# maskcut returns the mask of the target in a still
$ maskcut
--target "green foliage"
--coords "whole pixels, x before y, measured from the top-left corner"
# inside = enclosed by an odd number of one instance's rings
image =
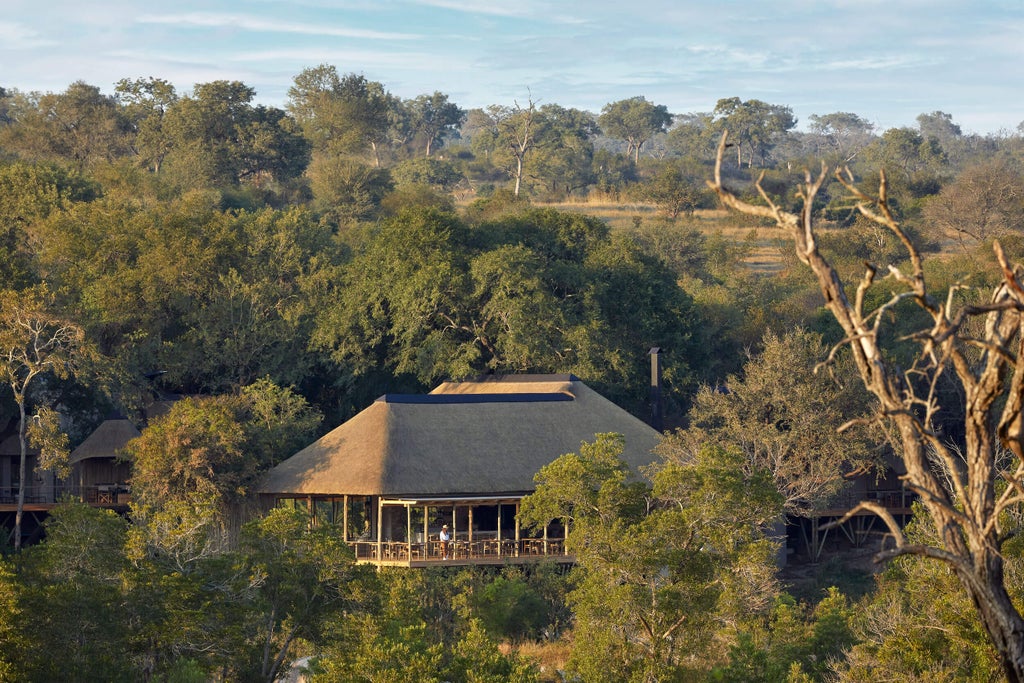
[[[39,229],[41,247],[37,257],[53,285],[66,292],[88,332],[105,353],[116,357],[125,371],[138,377],[157,368],[167,371],[166,381],[179,391],[220,390],[247,385],[267,373],[282,384],[297,384],[306,377],[313,360],[305,348],[316,299],[308,289],[332,266],[333,245],[329,227],[315,222],[309,213],[298,209],[236,214],[219,210],[220,194],[204,192],[154,206],[141,205],[134,198],[118,197],[80,205],[50,217]]]
[[[265,517],[247,524],[243,531],[234,571],[236,582],[234,589],[243,602],[246,613],[241,621],[244,646],[240,648],[238,680],[259,680],[272,683],[290,660],[295,646],[301,639],[311,643],[323,643],[325,629],[343,614],[349,615],[361,612],[365,598],[361,585],[373,570],[355,565],[351,549],[343,542],[340,530],[325,525],[311,526],[308,515],[295,509],[275,508]]]
[[[840,681],[874,681],[882,674],[912,681],[945,680],[995,681],[1003,679],[1003,671],[1000,661],[967,596],[953,573],[943,564],[927,558],[904,557],[893,560],[879,577],[876,591],[862,600],[853,628],[859,641],[836,667]],[[1011,545],[1006,548],[1008,585],[1015,598],[1019,599],[1021,559],[1019,546]],[[912,542],[925,542],[935,536],[920,506],[916,506],[914,519],[905,530]]]
[[[37,283],[39,276],[36,265],[33,261],[33,240],[38,238],[36,227],[38,223],[54,212],[65,209],[75,202],[93,200],[95,189],[82,176],[58,166],[20,162],[0,164],[0,281],[6,283],[5,288],[20,290]]]
[[[856,114],[848,112],[836,112],[822,115],[813,115],[809,117],[810,130],[822,138],[822,161],[833,167],[849,163],[871,140],[874,124]]]
[[[152,556],[169,562],[179,571],[189,570],[197,561],[214,556],[223,548],[232,504],[243,501],[261,474],[311,438],[320,416],[292,392],[262,379],[239,395],[180,400],[166,415],[154,419],[142,434],[125,446],[132,463],[133,556]]]
[[[59,412],[47,406],[39,408],[27,425],[26,434],[28,441],[32,448],[38,452],[38,466],[43,469],[53,470],[60,478],[67,477],[70,472],[70,466],[68,460],[70,452],[68,435],[61,429]]]
[[[791,108],[783,105],[774,105],[755,99],[744,101],[737,97],[719,99],[713,112],[714,126],[717,131],[727,130],[731,138],[735,142],[737,154],[737,166],[741,168],[744,149],[747,153],[748,166],[752,166],[756,157],[762,167],[770,161],[772,149],[797,123]]]
[[[359,377],[385,369],[391,374],[413,376],[426,386],[446,377],[462,377],[481,372],[575,372],[609,395],[634,407],[643,403],[646,350],[654,345],[673,350],[664,376],[681,389],[689,379],[688,365],[697,355],[687,336],[694,322],[689,301],[675,283],[669,271],[625,238],[609,237],[606,226],[594,219],[551,211],[525,211],[472,228],[453,215],[423,208],[407,211],[376,226],[348,266],[336,298],[323,309],[312,340]]]
[[[449,191],[464,178],[455,165],[450,161],[431,158],[417,158],[400,162],[390,169],[391,176],[397,187],[419,184],[435,187],[445,191]]]
[[[20,602],[22,595],[22,590],[12,566],[5,560],[0,560],[0,653],[0,683],[11,683],[27,680],[23,667],[23,659],[21,655],[31,650],[30,635],[24,628]]]
[[[424,148],[426,157],[430,157],[434,145],[443,143],[446,137],[452,135],[465,119],[467,113],[451,102],[446,94],[436,91],[430,95],[421,95],[405,103],[409,116],[409,125],[415,137],[419,139]]]
[[[697,208],[709,208],[712,204],[712,195],[704,183],[702,175],[696,175],[686,172],[678,163],[661,163],[652,176],[644,180],[635,191],[637,196],[656,205],[667,214],[669,218],[675,218],[682,214],[691,215]]]
[[[33,162],[54,162],[68,165],[79,171],[126,156],[130,150],[127,121],[113,97],[103,95],[98,88],[81,81],[75,81],[64,92],[26,95],[18,94],[8,100],[8,112],[17,124],[0,127],[0,147],[17,153],[21,159]]]
[[[77,371],[82,360],[92,355],[92,346],[85,341],[83,328],[62,316],[57,308],[53,295],[45,285],[20,291],[0,290],[0,382],[10,390],[18,410],[17,432],[20,448],[17,505],[13,532],[15,549],[21,548],[21,531],[26,488],[30,474],[27,470],[27,444],[29,391],[35,389],[42,377],[50,375],[63,380]],[[45,411],[39,417],[44,421],[33,430],[34,439],[45,447],[44,460],[58,469],[62,468],[67,443],[62,440],[55,414]]]
[[[381,582],[375,592],[381,603],[372,614],[354,615],[335,624],[337,630],[332,644],[315,663],[313,682],[350,681],[397,683],[427,681],[479,682],[518,681],[525,683],[537,680],[533,667],[515,656],[502,654],[477,619],[459,617],[456,604],[475,581],[469,570],[382,571],[379,575]]]
[[[856,642],[851,625],[855,618],[855,611],[844,596],[834,588],[830,588],[827,594],[812,610],[804,605],[798,605],[789,595],[781,595],[769,614],[749,621],[750,625],[737,632],[735,643],[729,648],[728,664],[714,668],[710,677],[712,681],[743,683],[786,681],[792,682],[829,680],[832,664],[843,657],[845,650]]]
[[[536,152],[531,167],[531,175],[536,178],[538,187],[544,189],[544,196],[550,199],[559,199],[581,191],[594,182],[592,160],[594,152],[593,139],[599,130],[592,115],[584,111],[547,104],[540,108],[543,124]]]
[[[640,95],[605,105],[598,121],[604,132],[611,137],[627,141],[628,145],[627,156],[632,153],[636,164],[639,159],[640,149],[651,136],[666,129],[672,121],[672,116],[664,105],[655,105]]]
[[[360,162],[342,157],[314,155],[308,171],[315,206],[336,221],[353,220],[365,220],[373,217],[383,199],[392,188],[391,176],[386,170],[373,168]]]
[[[302,129],[314,152],[321,153],[333,158],[346,154],[355,154],[364,152],[384,136],[389,126],[391,110],[396,106],[395,99],[386,92],[383,85],[354,73],[340,76],[334,66],[322,64],[316,67],[304,69],[294,80],[294,84],[288,91],[289,101],[287,108]]]
[[[770,546],[757,530],[778,514],[780,502],[765,473],[744,473],[738,466],[738,455],[709,447],[689,463],[665,463],[655,469],[651,485],[633,479],[621,459],[622,437],[607,434],[546,466],[538,474],[536,491],[522,501],[521,516],[528,522],[542,524],[553,518],[568,521],[567,549],[578,558],[578,583],[569,596],[575,615],[575,640],[569,667],[584,680],[668,680],[706,668],[715,623],[742,601],[744,611],[753,612],[774,590],[770,567]]]
[[[71,503],[54,508],[46,524],[46,542],[27,549],[19,558],[23,589],[19,601],[21,630],[47,647],[27,647],[16,655],[23,660],[24,681],[134,681],[138,675],[132,651],[135,642],[125,606],[129,600],[121,581],[127,566],[123,549],[127,523],[111,511],[98,509],[79,503]]]
[[[788,512],[799,513],[824,506],[838,494],[847,483],[845,473],[880,465],[880,446],[863,427],[854,426],[840,435],[838,428],[858,416],[867,416],[871,404],[862,390],[838,383],[828,374],[816,371],[816,366],[829,355],[819,335],[799,329],[780,337],[770,331],[764,337],[762,354],[748,359],[741,376],[730,376],[724,388],[704,387],[699,391],[690,414],[690,428],[674,436],[666,445],[676,456],[694,453],[708,443],[730,444],[743,453],[746,461],[743,467],[770,472]]]

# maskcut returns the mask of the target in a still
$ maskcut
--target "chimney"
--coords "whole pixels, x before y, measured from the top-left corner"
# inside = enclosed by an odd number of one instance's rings
[[[660,359],[660,353],[661,351],[659,347],[652,347],[649,352],[651,359],[650,397],[651,407],[651,418],[650,423],[653,428],[659,432],[663,431],[662,379],[662,373]]]

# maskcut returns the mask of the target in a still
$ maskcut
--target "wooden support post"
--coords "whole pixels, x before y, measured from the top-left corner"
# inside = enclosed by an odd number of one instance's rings
[[[378,495],[377,514],[377,542],[376,546],[377,550],[377,560],[380,561],[383,559],[382,550],[382,510],[383,512],[382,498]]]
[[[407,560],[411,562],[412,556],[412,533],[411,504],[406,502],[407,516]]]
[[[426,559],[429,555],[429,506],[425,505],[423,507],[423,534],[422,538],[423,546],[423,558]]]
[[[349,522],[348,518],[349,506],[349,501],[348,496],[346,493],[343,497],[343,541],[347,543],[349,540]]]
[[[520,520],[519,511],[520,513],[520,504],[518,500],[516,503],[515,520],[515,556],[519,556],[519,551],[521,539]]]

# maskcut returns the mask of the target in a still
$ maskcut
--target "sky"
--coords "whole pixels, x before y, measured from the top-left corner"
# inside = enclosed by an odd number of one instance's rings
[[[79,79],[111,95],[118,80],[155,77],[170,81],[182,95],[199,82],[238,80],[257,90],[256,103],[284,108],[293,79],[304,69],[324,64],[380,82],[393,94],[406,99],[440,90],[463,109],[518,103],[556,104],[596,112],[610,102],[640,95],[676,114],[711,111],[720,98],[757,99],[791,107],[804,131],[811,115],[850,111],[875,124],[878,130],[916,124],[917,114],[944,111],[967,133],[992,134],[1015,130],[1024,119],[1024,0],[474,0],[0,0],[0,87],[27,92],[60,92]]]

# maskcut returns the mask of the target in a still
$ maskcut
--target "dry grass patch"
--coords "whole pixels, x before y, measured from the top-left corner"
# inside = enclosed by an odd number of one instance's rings
[[[563,639],[552,642],[528,642],[515,646],[507,644],[502,645],[502,651],[507,654],[514,652],[523,659],[535,663],[540,673],[539,680],[543,683],[559,683],[563,680],[558,672],[564,671],[570,652],[570,644]]]

